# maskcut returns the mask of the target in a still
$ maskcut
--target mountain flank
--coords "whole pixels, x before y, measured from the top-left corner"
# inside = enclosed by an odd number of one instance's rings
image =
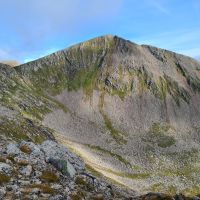
[[[138,45],[129,41],[116,36],[106,35],[73,46],[32,62],[11,68],[2,64],[0,68],[1,94],[1,106],[0,112],[2,128],[0,136],[5,140],[17,140],[24,137],[35,142],[42,142],[47,139],[56,140],[80,155],[84,160],[87,167],[117,183],[134,190],[141,194],[149,192],[161,192],[172,195],[182,193],[188,196],[194,196],[200,194],[199,158],[200,142],[200,66],[199,62],[189,57],[169,51],[146,45]],[[10,123],[15,124],[10,127]],[[23,133],[23,137],[19,133]]]

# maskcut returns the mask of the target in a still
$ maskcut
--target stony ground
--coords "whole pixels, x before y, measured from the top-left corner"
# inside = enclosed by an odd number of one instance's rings
[[[46,141],[39,145],[35,145],[34,143],[23,141],[19,143],[11,143],[4,147],[1,145],[0,156],[0,199],[46,199],[57,200],[64,199],[68,200],[89,199],[94,199],[98,200],[105,199],[129,199],[134,196],[134,192],[130,193],[124,192],[113,186],[103,181],[96,178],[85,170],[85,164],[79,157],[72,153],[67,149],[53,141]]]
[[[0,199],[11,200],[35,200],[39,199],[43,200],[47,199],[52,200],[124,200],[177,200],[199,200],[199,197],[187,198],[181,194],[173,197],[171,196],[159,193],[149,193],[140,197],[133,191],[127,189],[123,189],[106,182],[102,179],[96,177],[85,169],[85,165],[81,158],[76,155],[63,146],[53,141],[47,140],[40,145],[36,145],[31,142],[10,143],[7,145],[1,143],[0,156]]]

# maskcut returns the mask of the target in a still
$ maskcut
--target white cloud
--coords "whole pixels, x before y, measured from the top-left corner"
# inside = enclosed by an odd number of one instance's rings
[[[199,40],[200,43],[200,39],[199,37],[200,33],[200,29],[195,29],[197,30],[187,30],[177,31],[165,32],[160,34],[148,36],[148,38],[145,36],[139,38],[135,38],[135,42],[137,42],[140,44],[147,44],[167,49],[178,52],[179,53],[194,57],[198,56],[200,53],[200,48],[198,48],[197,49],[196,44]]]
[[[167,6],[166,3],[166,1],[162,0],[147,0],[147,4],[148,2],[150,6],[155,9],[164,14],[169,15],[170,15],[170,11]]]

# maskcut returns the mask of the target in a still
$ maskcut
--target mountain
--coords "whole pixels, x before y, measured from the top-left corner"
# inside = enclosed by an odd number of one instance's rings
[[[116,36],[106,35],[73,46],[40,59],[12,68],[2,65],[1,70],[1,107],[0,114],[5,121],[6,126],[13,121],[18,124],[14,126],[24,128],[17,125],[22,122],[25,127],[24,135],[32,140],[37,136],[40,141],[49,138],[54,139],[68,147],[80,155],[84,160],[88,168],[103,175],[116,182],[141,193],[156,191],[171,194],[180,192],[187,195],[195,195],[200,194],[199,160],[200,142],[200,66],[199,62],[189,57],[165,50],[150,46],[136,44]],[[15,139],[19,131],[14,128],[14,134],[8,138]],[[3,128],[0,133],[3,135],[8,128]]]

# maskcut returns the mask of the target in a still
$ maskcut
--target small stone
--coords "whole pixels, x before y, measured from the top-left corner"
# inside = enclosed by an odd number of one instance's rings
[[[19,171],[22,175],[26,176],[30,176],[32,171],[32,166],[30,165],[26,165],[28,166],[22,167],[23,168]]]
[[[62,189],[62,185],[58,184],[54,184],[50,187],[56,190],[61,190]]]
[[[49,200],[64,200],[64,197],[61,195],[55,195],[57,196],[50,197]]]
[[[6,194],[6,188],[2,187],[1,189],[0,187],[0,199],[3,199]]]
[[[0,162],[0,172],[6,174],[6,175],[10,175],[12,173],[13,169],[9,164],[4,163]]]
[[[18,181],[22,187],[23,186],[30,185],[30,181],[26,180],[18,180]]]
[[[10,143],[6,148],[6,153],[9,155],[17,155],[21,153],[22,153],[19,148],[18,148],[16,144],[12,143]]]

